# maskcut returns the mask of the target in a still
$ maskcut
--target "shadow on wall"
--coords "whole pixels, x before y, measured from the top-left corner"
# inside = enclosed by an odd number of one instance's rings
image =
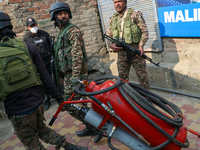
[[[150,82],[151,86],[163,88],[172,90],[173,91],[177,91],[179,92],[191,94],[200,96],[199,92],[200,88],[200,84],[199,80],[189,76],[190,75],[185,75],[177,72],[172,69],[166,67],[160,68],[156,68],[152,66],[149,66],[147,70],[148,72]],[[195,74],[195,73],[196,72],[192,73]]]
[[[162,67],[162,64],[169,63],[173,63],[174,65],[174,66],[178,63],[179,63],[180,59],[179,61],[179,56],[177,48],[177,43],[165,33],[165,28],[163,24],[159,22],[160,33],[162,37],[162,50],[160,52],[156,53],[153,52],[152,55],[152,59],[156,61],[159,61]],[[152,48],[154,43],[153,41]]]
[[[168,35],[166,35],[165,29],[164,25],[160,22],[159,21],[160,34],[162,35],[163,39],[167,39],[166,40],[162,40],[162,51],[157,53],[152,53],[152,59],[160,62],[160,67],[165,70],[166,73],[167,71],[168,77],[169,79],[166,80],[171,80],[172,83],[170,87],[174,89],[177,89],[181,87],[178,87],[178,83],[176,77],[177,79],[176,73],[173,68],[179,63],[179,55],[177,50],[177,46],[175,42],[172,38],[168,38]],[[152,75],[150,77],[151,83],[155,82],[151,80],[156,80],[156,78],[153,78],[155,73],[150,71]],[[161,78],[157,78],[160,79],[157,81],[161,80]],[[160,58],[158,61],[157,58]],[[164,78],[165,80],[165,76],[163,76]],[[162,75],[161,73],[160,75]]]

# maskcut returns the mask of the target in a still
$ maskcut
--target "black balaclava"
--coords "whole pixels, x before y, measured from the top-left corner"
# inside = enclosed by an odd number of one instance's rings
[[[5,28],[0,29],[0,39],[1,39],[6,36],[11,38],[15,38],[16,36],[16,34],[9,28],[5,27]]]

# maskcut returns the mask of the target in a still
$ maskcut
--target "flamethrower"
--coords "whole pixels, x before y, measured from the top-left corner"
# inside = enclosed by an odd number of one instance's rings
[[[187,131],[188,131],[200,137],[200,134],[188,128],[183,125],[183,115],[181,111],[177,106],[156,94],[141,87],[132,82],[125,81],[116,76],[112,76],[108,77],[104,77],[96,79],[90,82],[84,81],[80,81],[80,84],[75,88],[74,93],[68,101],[62,103],[49,124],[51,126],[65,104],[87,103],[91,103],[91,109],[76,106],[83,121],[86,125],[89,124],[93,126],[97,129],[103,131],[103,136],[107,137],[108,146],[113,150],[118,150],[111,143],[111,139],[114,138],[128,147],[135,150],[156,150],[160,149],[165,150],[180,150],[189,146],[189,142],[187,139]],[[72,100],[75,93],[79,95],[87,96],[91,99],[86,100],[74,101]]]

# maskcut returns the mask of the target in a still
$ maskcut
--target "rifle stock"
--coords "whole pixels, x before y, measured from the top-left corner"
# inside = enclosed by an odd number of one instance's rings
[[[159,66],[159,63],[156,63],[152,61],[152,59],[147,56],[148,55],[142,54],[142,56],[140,50],[137,49],[122,41],[119,41],[105,34],[104,33],[104,37],[109,40],[115,43],[120,47],[122,47],[127,51],[129,51],[143,58],[144,59],[145,59],[157,66]]]
[[[58,78],[58,74],[56,70],[57,66],[56,68],[55,56],[55,52],[54,47],[55,36],[54,36],[49,37],[51,38],[51,48],[52,46],[51,53],[51,65],[52,77],[54,81],[54,82],[59,90],[61,91],[59,82]]]

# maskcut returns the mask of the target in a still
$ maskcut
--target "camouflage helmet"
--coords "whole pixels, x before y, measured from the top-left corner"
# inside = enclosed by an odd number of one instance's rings
[[[10,21],[11,21],[11,19],[7,13],[2,13],[4,12],[0,11],[0,31],[1,29],[6,27],[11,29],[12,31],[13,27],[13,26]]]
[[[69,19],[73,19],[72,18],[70,7],[67,3],[62,2],[59,2],[52,4],[50,8],[50,13],[51,21],[55,20],[55,13],[61,11],[67,11],[69,14]]]

